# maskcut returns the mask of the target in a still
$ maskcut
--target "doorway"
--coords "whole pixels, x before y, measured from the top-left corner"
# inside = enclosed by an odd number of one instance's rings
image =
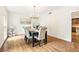
[[[74,42],[79,43],[79,11],[75,12],[72,12],[72,42]]]

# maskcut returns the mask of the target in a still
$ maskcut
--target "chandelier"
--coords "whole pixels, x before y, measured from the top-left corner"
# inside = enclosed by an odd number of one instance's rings
[[[39,19],[39,18],[36,13],[37,9],[36,8],[38,7],[34,6],[33,5],[34,12],[33,16],[29,18],[34,19]]]

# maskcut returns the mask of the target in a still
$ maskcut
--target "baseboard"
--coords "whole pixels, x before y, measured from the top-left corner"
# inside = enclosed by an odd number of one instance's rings
[[[0,48],[0,52],[4,51],[3,50],[3,47],[5,43],[8,38],[9,37],[6,37],[3,43]]]
[[[52,38],[59,39],[66,42],[70,42],[63,39],[56,36],[54,36],[48,35],[48,37]]]

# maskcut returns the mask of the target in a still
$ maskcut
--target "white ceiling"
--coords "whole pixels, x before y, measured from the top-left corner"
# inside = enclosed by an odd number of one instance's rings
[[[34,7],[32,6],[7,6],[8,11],[10,12],[14,12],[24,14],[30,14],[34,13]],[[58,7],[59,6],[36,6],[35,11],[35,13],[37,13],[41,14],[47,12],[49,12]]]

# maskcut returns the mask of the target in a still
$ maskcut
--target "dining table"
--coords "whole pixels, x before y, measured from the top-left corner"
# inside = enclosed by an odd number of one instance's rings
[[[31,33],[32,39],[32,47],[36,46],[35,45],[35,39],[34,37],[37,33],[37,37],[39,35],[39,31],[35,29],[30,29],[29,32]],[[46,30],[45,35],[44,43],[47,44],[47,32]]]

